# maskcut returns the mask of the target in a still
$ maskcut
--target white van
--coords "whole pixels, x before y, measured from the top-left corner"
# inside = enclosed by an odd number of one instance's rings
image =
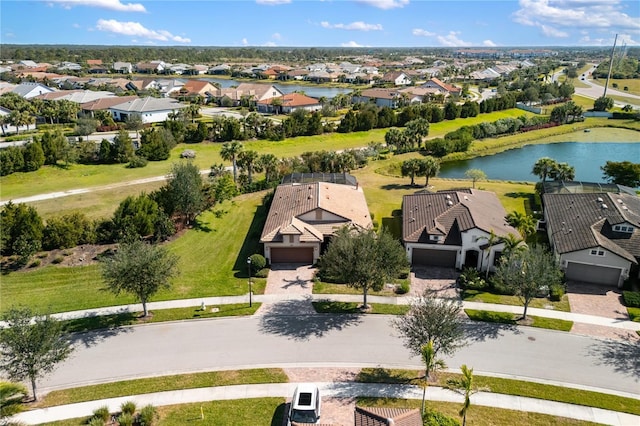
[[[319,422],[321,411],[321,399],[319,389],[315,384],[304,383],[298,385],[295,390],[290,406],[287,426],[290,426],[295,423],[311,424],[315,424]]]

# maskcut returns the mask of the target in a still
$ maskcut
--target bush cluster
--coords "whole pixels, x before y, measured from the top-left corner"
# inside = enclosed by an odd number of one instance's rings
[[[623,291],[623,298],[625,306],[630,307],[640,308],[640,292],[636,291]]]

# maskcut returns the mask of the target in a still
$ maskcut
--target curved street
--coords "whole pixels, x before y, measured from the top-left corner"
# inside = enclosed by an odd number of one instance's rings
[[[420,359],[411,356],[390,324],[390,317],[381,315],[288,315],[299,301],[280,302],[267,313],[258,316],[154,324],[88,333],[77,337],[77,348],[72,357],[40,383],[40,391],[134,378],[210,370],[286,366],[380,366],[402,368],[420,368]],[[464,364],[474,368],[476,372],[593,387],[640,395],[640,347],[624,341],[606,340],[541,329],[473,323],[468,326],[469,344],[445,362],[453,370]]]

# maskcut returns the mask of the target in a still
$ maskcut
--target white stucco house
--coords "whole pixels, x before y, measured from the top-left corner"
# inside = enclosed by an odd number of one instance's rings
[[[622,287],[624,280],[633,274],[637,276],[638,263],[640,262],[640,199],[637,195],[622,193],[603,192],[601,193],[548,193],[543,195],[544,216],[546,223],[548,237],[568,281],[575,281]]]
[[[363,191],[358,185],[324,182],[311,182],[309,183],[288,183],[279,185],[275,191],[273,200],[259,241],[264,244],[264,256],[271,263],[297,263],[312,264],[316,262],[336,230],[344,226],[350,226],[361,229],[372,228],[372,222]]]
[[[473,189],[442,191],[434,193],[424,191],[404,196],[402,205],[403,221],[402,239],[409,260],[413,266],[437,266],[457,268],[470,267],[483,271],[493,271],[504,248],[504,243],[498,241],[489,247],[488,243],[492,232],[497,237],[506,237],[510,234],[520,238],[519,232],[505,221],[506,213],[496,194],[492,192]]]
[[[37,96],[48,93],[54,92],[56,90],[40,83],[30,82],[24,82],[19,84],[11,91],[21,96],[26,99],[30,99]]]
[[[152,123],[165,121],[169,118],[169,114],[176,112],[187,106],[187,105],[170,98],[159,98],[147,97],[128,101],[108,108],[111,113],[115,121],[126,121],[129,116],[134,115],[139,115],[142,119],[143,123]]]

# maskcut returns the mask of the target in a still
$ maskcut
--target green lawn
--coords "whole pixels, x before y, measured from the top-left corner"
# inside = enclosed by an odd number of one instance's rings
[[[207,306],[204,311],[197,307],[179,308],[156,310],[150,311],[151,315],[146,318],[142,317],[142,312],[132,313],[124,313],[112,315],[96,316],[64,321],[64,327],[67,332],[84,332],[93,330],[114,328],[131,325],[136,325],[150,323],[185,320],[213,318],[220,317],[253,315],[262,304],[254,302],[250,308],[246,302],[242,304],[228,304],[217,306]]]
[[[636,322],[640,322],[640,308],[628,307],[627,306],[627,310],[630,320]]]
[[[538,328],[542,328],[561,331],[570,331],[573,325],[573,322],[564,320],[541,317],[531,315],[527,315],[528,323],[524,324],[519,320],[520,316],[519,313],[515,315],[511,313],[480,310],[465,309],[465,312],[471,320],[476,321],[499,323],[513,325],[524,325]]]
[[[156,424],[160,426],[182,426],[190,424],[197,425],[213,425],[256,426],[281,426],[284,420],[286,402],[285,398],[251,398],[253,399],[218,401],[212,401],[179,405],[157,407],[160,418]],[[78,426],[87,424],[88,418],[79,418],[43,424],[43,426]]]
[[[509,305],[522,305],[522,302],[519,297],[515,296],[502,295],[476,290],[465,290],[462,295],[464,301],[490,303]],[[557,311],[570,312],[570,308],[568,296],[564,295],[561,301],[553,302],[546,298],[535,298],[530,302],[529,307],[533,308],[552,309]]]
[[[266,213],[262,201],[263,192],[239,196],[232,202],[226,202],[216,207],[214,212],[206,212],[199,217],[197,228],[189,230],[178,238],[167,244],[168,248],[180,257],[179,265],[180,275],[175,279],[171,289],[159,292],[152,301],[230,295],[239,295],[248,293],[247,282],[246,257],[259,252],[258,241]],[[12,305],[26,305],[44,312],[58,312],[134,303],[134,298],[127,296],[114,297],[111,293],[101,290],[104,286],[98,264],[84,267],[70,267],[48,266],[34,271],[14,272],[2,276],[2,300],[10,300]],[[254,278],[253,291],[258,294],[263,293],[266,280]],[[8,309],[11,305],[6,302],[0,306],[1,311]]]
[[[503,394],[520,396],[600,408],[608,410],[640,415],[640,400],[613,395],[565,387],[543,384],[539,383],[474,374],[474,382],[478,387],[487,388],[491,392]],[[379,383],[420,384],[419,378],[424,374],[424,370],[385,369],[381,368],[363,368],[356,379],[360,382],[371,383]],[[448,379],[462,377],[457,373],[439,373],[435,381],[429,383],[434,386],[444,386]]]
[[[315,312],[322,313],[349,314],[361,314],[362,312],[359,307],[362,303],[348,302],[322,301],[312,302]],[[371,308],[366,314],[404,315],[409,310],[409,306],[405,305],[395,305],[387,304],[369,303]]]
[[[208,387],[247,384],[280,383],[288,383],[288,377],[282,369],[276,368],[269,369],[255,369],[205,372],[201,373],[165,376],[131,380],[59,390],[50,392],[31,408],[41,408],[123,396],[167,391]]]
[[[322,282],[314,282],[313,287],[313,294],[344,294],[361,295],[363,294],[362,290],[342,284],[338,284]],[[398,296],[391,288],[384,288],[380,291],[369,290],[368,295],[385,296]]]

